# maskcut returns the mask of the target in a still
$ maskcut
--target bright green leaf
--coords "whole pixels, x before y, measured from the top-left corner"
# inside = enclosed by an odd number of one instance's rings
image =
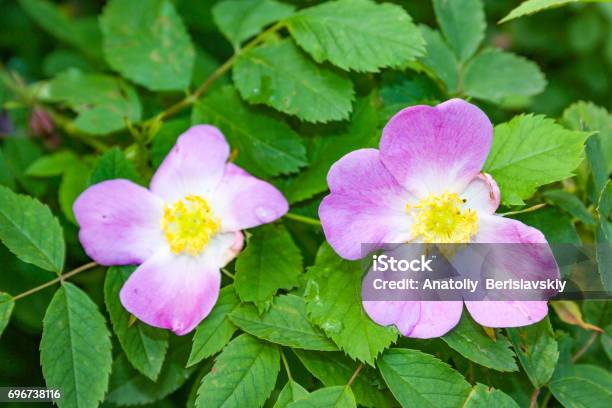
[[[501,371],[517,371],[518,368],[514,359],[515,354],[511,349],[511,343],[504,337],[500,335],[494,340],[487,336],[482,327],[477,324],[467,313],[463,313],[459,324],[450,332],[441,338],[449,345],[449,346],[470,360],[486,367]]]
[[[60,206],[66,218],[76,224],[76,220],[73,211],[73,205],[78,196],[88,187],[88,182],[90,170],[89,166],[78,160],[70,164],[66,169],[62,178],[59,189],[59,200]]]
[[[576,365],[567,367],[563,370],[560,370],[560,376],[555,373],[555,377],[550,382],[549,387],[555,398],[565,407],[572,407],[605,408],[609,407],[612,400],[612,376],[609,371],[593,365]]]
[[[7,247],[13,253],[23,261],[33,264],[45,270],[61,273],[64,265],[65,247],[62,228],[47,206],[32,197],[16,194],[7,188],[0,185],[0,239]]]
[[[516,18],[524,16],[529,15],[548,9],[562,6],[570,3],[581,2],[588,2],[589,0],[528,0],[522,2],[519,6],[515,8],[507,15],[498,22],[503,23]],[[592,1],[599,1],[597,0],[590,0]]]
[[[573,170],[582,162],[584,143],[589,134],[585,132],[569,131],[557,124],[552,120],[540,115],[535,116],[530,114],[517,116],[510,121],[496,126],[492,146],[483,170],[490,173],[496,181],[501,191],[502,201],[507,204],[523,204],[523,199],[529,198],[539,186],[561,180],[571,176]]]
[[[434,408],[451,408],[460,407],[467,397],[470,391],[470,386],[462,375],[445,363],[433,356],[416,350],[404,349],[390,349],[382,355],[378,362],[379,368],[385,381],[396,398],[403,406],[412,406]]]
[[[486,26],[485,16],[483,4],[481,0],[434,0],[433,3],[437,21],[448,43],[454,51],[460,62],[464,62],[474,54],[484,37],[484,33]]]
[[[546,384],[553,374],[559,355],[558,348],[549,319],[547,318],[535,324],[523,327],[507,329],[508,336],[513,345],[520,362],[531,382],[537,389]]]
[[[280,393],[273,407],[274,408],[285,408],[291,403],[305,397],[309,394],[307,390],[293,380],[289,380],[283,388]]]
[[[96,135],[107,134],[125,127],[125,119],[134,122],[139,121],[141,117],[141,106],[136,91],[130,86],[119,79],[110,76],[99,74],[85,74],[72,70],[63,73],[51,80],[48,86],[48,98],[53,101],[63,102],[69,105],[78,115],[74,123],[77,128],[84,132]]]
[[[227,86],[199,101],[194,108],[192,120],[192,124],[208,123],[219,127],[228,140],[233,149],[237,150],[236,163],[250,172],[259,176],[272,176],[280,174],[294,172],[306,164],[305,149],[296,133],[285,123],[264,113],[246,106],[231,87]]]
[[[104,8],[100,21],[102,31],[105,56],[110,66],[127,78],[154,91],[175,90],[185,90],[190,83],[195,56],[195,52],[189,36],[181,19],[170,0],[145,0],[133,1],[111,0]]]
[[[60,408],[82,408],[97,407],[102,400],[107,389],[112,362],[110,334],[105,322],[96,305],[82,290],[70,283],[65,282],[57,291],[48,307],[43,320],[43,332],[40,347],[42,371],[48,388],[63,388],[63,398],[56,402]]]
[[[0,336],[9,323],[14,306],[14,302],[13,298],[9,294],[0,292]]]
[[[119,299],[119,292],[135,268],[128,266],[122,267],[112,267],[108,269],[104,285],[104,296],[106,305],[114,331],[128,359],[134,368],[152,380],[156,380],[162,366],[168,345],[168,338],[167,331],[154,328],[138,321],[130,326],[130,314],[122,306]]]
[[[318,252],[315,264],[308,272],[309,279],[306,292],[307,308],[311,320],[321,328],[343,350],[352,358],[360,360],[372,365],[378,354],[390,345],[397,337],[398,333],[394,327],[382,327],[373,322],[364,311],[360,301],[361,297],[361,270],[360,263],[347,261],[336,255],[328,244],[323,244]]]
[[[296,42],[318,62],[328,61],[345,70],[378,72],[382,67],[399,67],[423,54],[424,50],[424,41],[419,31],[408,14],[400,6],[388,3],[378,4],[369,0],[336,0],[305,9],[287,20],[288,29]]]
[[[76,161],[78,160],[75,154],[70,151],[61,151],[51,155],[42,157],[30,164],[26,171],[26,175],[37,177],[50,177],[62,175],[67,168]]]
[[[356,402],[349,386],[338,386],[334,387],[320,388],[307,396],[296,401],[288,405],[288,408],[318,408],[322,407],[329,408],[352,408],[356,407]]]
[[[89,175],[88,185],[91,185],[99,183],[103,181],[115,179],[127,179],[138,183],[140,178],[133,164],[129,161],[121,150],[121,149],[115,146],[107,151],[97,159],[94,165],[90,177]]]
[[[338,349],[334,343],[326,337],[321,330],[313,326],[308,320],[306,314],[306,304],[303,298],[291,294],[275,297],[269,309],[260,316],[257,309],[250,305],[242,305],[232,312],[230,316],[231,321],[242,330],[256,337],[275,343],[294,348],[313,350],[333,351]]]
[[[465,94],[471,97],[488,100],[499,104],[505,97],[526,96],[533,96],[544,90],[546,83],[544,75],[535,63],[515,54],[497,49],[489,48],[479,54],[467,64],[464,71],[463,86]]]
[[[219,297],[212,311],[197,327],[193,340],[193,344],[187,365],[191,366],[216,353],[222,349],[229,341],[237,328],[229,319],[229,315],[240,303],[232,285],[228,285],[220,290]]]
[[[494,388],[490,388],[482,384],[478,383],[472,390],[461,407],[464,408],[487,408],[491,407],[500,408],[519,408],[519,405],[509,396],[503,392]]]
[[[272,0],[226,0],[217,3],[212,9],[212,12],[215,23],[227,39],[231,42],[235,49],[239,49],[240,43],[258,33],[261,29],[269,24],[289,16],[293,13],[294,7],[290,5]]]
[[[235,287],[238,295],[243,302],[254,302],[261,311],[265,305],[279,289],[290,289],[298,285],[298,278],[303,270],[301,253],[294,243],[288,231],[281,225],[274,225],[270,224],[253,230],[251,235],[248,239],[247,247],[237,260],[236,265]]]
[[[421,24],[420,28],[426,43],[426,54],[420,58],[421,63],[430,70],[438,78],[444,83],[449,93],[455,92],[458,80],[458,60],[453,52],[446,43],[439,32]]]
[[[261,407],[273,390],[280,367],[279,349],[275,346],[259,340],[247,334],[243,334],[232,341],[217,358],[214,366],[210,373],[204,377],[198,391],[196,406],[202,408]]]

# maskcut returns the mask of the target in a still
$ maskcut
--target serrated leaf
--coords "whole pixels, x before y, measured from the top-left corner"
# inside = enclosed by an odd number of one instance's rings
[[[470,391],[470,386],[462,375],[445,363],[433,356],[416,350],[398,349],[387,350],[378,361],[378,366],[385,381],[393,394],[402,406],[412,406],[438,408],[450,407],[454,408],[461,406],[466,399]]]
[[[501,371],[517,371],[518,368],[514,359],[515,355],[511,348],[511,344],[505,337],[500,335],[496,337],[496,340],[491,339],[485,332],[467,313],[463,313],[459,324],[449,333],[441,338],[452,348],[468,359],[486,367]]]
[[[424,41],[419,31],[408,14],[400,6],[388,3],[380,4],[367,0],[337,0],[304,9],[286,21],[288,28],[298,45],[308,52],[318,62],[328,61],[345,70],[377,72],[382,67],[398,67],[413,60],[424,53]]]
[[[537,389],[546,384],[553,374],[559,355],[558,348],[549,319],[547,318],[535,324],[528,326],[516,328],[508,328],[507,331],[509,338],[513,345],[520,362],[531,382]]]
[[[256,307],[249,305],[242,305],[233,311],[230,316],[231,321],[242,330],[256,337],[278,344],[294,348],[313,350],[332,351],[337,349],[334,343],[326,337],[321,330],[313,326],[308,320],[306,314],[306,304],[303,298],[293,295],[284,295],[275,297],[269,309],[260,316]]]
[[[294,115],[303,120],[310,122],[326,122],[332,120],[342,120],[348,118],[354,93],[351,81],[342,74],[318,65],[306,58],[290,39],[287,39],[262,45],[240,54],[233,68],[233,78],[240,95],[249,102],[255,104],[263,103],[289,115]]]
[[[248,242],[246,250],[241,254],[236,263],[235,288],[240,299],[245,302],[254,302],[261,311],[265,305],[279,289],[290,289],[298,285],[298,278],[303,270],[301,252],[296,246],[287,230],[281,225],[269,224],[253,230]]]
[[[235,407],[261,407],[273,390],[280,367],[280,359],[278,347],[259,340],[247,334],[243,334],[232,341],[217,358],[214,366],[210,373],[204,377],[200,386],[195,407],[210,408],[222,407],[226,408]]]
[[[552,120],[540,115],[520,115],[505,123],[496,126],[491,149],[483,170],[490,173],[496,181],[500,189],[502,202],[506,204],[517,205],[523,204],[523,199],[529,198],[539,186],[561,180],[571,176],[573,171],[580,163],[583,157],[584,143],[589,133],[566,130]]]
[[[547,201],[551,202],[577,219],[586,225],[595,225],[595,220],[582,201],[572,194],[562,190],[549,190],[542,193],[542,194]]]
[[[185,364],[189,343],[185,342],[176,344],[171,343],[167,356],[160,373],[156,381],[152,381],[134,369],[123,354],[119,355],[113,363],[112,374],[106,401],[119,406],[126,406],[148,404],[162,399],[180,388],[189,378],[194,371],[194,367],[185,368]]]
[[[290,379],[281,391],[273,407],[274,408],[285,408],[291,403],[296,401],[309,395],[308,391],[296,382]]]
[[[460,62],[464,62],[474,54],[484,37],[484,33],[486,26],[485,16],[483,4],[481,0],[433,0],[434,9],[438,23],[448,43],[454,51]]]
[[[185,90],[190,84],[195,55],[194,49],[186,29],[172,2],[168,0],[147,0],[133,1],[111,0],[105,7],[100,18],[100,25],[103,35],[103,44],[105,56],[110,66],[127,78],[154,91],[175,90]]]
[[[65,247],[62,228],[47,206],[32,197],[17,194],[5,187],[0,186],[0,239],[8,249],[23,261],[53,272],[61,273],[64,265]]]
[[[88,180],[88,185],[96,184],[106,180],[119,179],[125,179],[133,181],[137,183],[141,181],[140,177],[132,163],[126,157],[120,148],[115,146],[107,151],[96,160]]]
[[[543,10],[551,8],[558,7],[571,3],[578,2],[585,2],[589,0],[528,0],[522,2],[519,6],[515,8],[507,15],[498,22],[503,23],[516,18],[524,16],[533,14]]]
[[[49,177],[58,176],[64,173],[65,170],[73,163],[78,160],[75,154],[70,151],[61,151],[51,155],[42,157],[30,164],[25,173],[27,175],[35,177]]]
[[[533,96],[544,90],[546,83],[544,75],[538,66],[533,62],[515,54],[497,49],[489,48],[480,53],[467,64],[464,70],[463,88],[466,95],[499,103],[505,98],[519,96]]]
[[[232,285],[228,285],[220,290],[219,297],[214,307],[211,312],[197,327],[193,340],[193,344],[187,366],[191,366],[216,353],[222,349],[229,341],[237,328],[229,319],[229,315],[240,303]]]
[[[66,103],[78,115],[73,124],[81,131],[95,135],[103,135],[124,128],[126,119],[134,123],[141,119],[141,105],[136,91],[130,86],[119,79],[107,75],[97,74],[84,74],[78,71],[71,70],[58,75],[48,83],[48,100]]]
[[[486,408],[490,407],[503,408],[519,408],[519,405],[509,396],[503,392],[494,388],[488,387],[482,384],[478,383],[472,390],[461,407],[464,408]]]
[[[296,401],[288,405],[288,408],[318,408],[322,407],[329,408],[351,408],[356,407],[356,402],[350,387],[346,386],[337,386],[318,389],[307,396]]]
[[[576,365],[574,366],[566,366],[563,370],[559,370],[559,376],[556,372],[554,377],[550,382],[549,387],[555,398],[565,407],[573,407],[608,408],[612,399],[612,376],[609,371],[593,365]]]
[[[252,109],[242,102],[232,87],[226,86],[202,99],[194,106],[192,124],[208,123],[219,127],[237,153],[236,163],[250,172],[259,176],[273,176],[281,174],[294,172],[306,164],[305,149],[297,134],[285,123],[253,108]]]
[[[0,337],[7,326],[10,320],[11,316],[14,306],[14,302],[13,297],[6,293],[0,292]]]
[[[447,89],[448,93],[452,93],[456,90],[458,79],[458,61],[456,56],[446,43],[439,32],[421,24],[420,29],[426,43],[426,54],[420,58],[421,63],[430,70],[438,78],[443,82]]]
[[[43,331],[40,346],[42,371],[48,388],[63,388],[63,398],[55,401],[60,408],[78,408],[97,407],[102,400],[107,389],[112,361],[110,336],[104,318],[93,301],[81,289],[70,283],[64,282],[54,296],[45,314],[43,321]]]
[[[88,186],[88,182],[90,170],[89,166],[80,161],[76,160],[67,167],[62,178],[59,189],[59,200],[60,206],[66,218],[75,224],[77,224],[73,211],[73,205],[76,199]]]
[[[113,329],[126,356],[133,367],[152,380],[156,380],[162,366],[168,345],[168,335],[167,331],[154,328],[138,321],[130,326],[130,313],[123,308],[119,299],[119,292],[126,281],[135,268],[130,266],[112,267],[107,270],[104,286],[104,299],[109,314]]]
[[[258,33],[261,29],[269,24],[282,19],[291,15],[295,9],[293,6],[273,0],[226,0],[216,4],[212,9],[212,13],[215,23],[223,34],[230,42],[234,47],[234,49],[238,49],[241,43],[245,40]]]
[[[328,244],[323,244],[319,250],[315,264],[308,272],[309,279],[305,296],[307,301],[307,309],[311,320],[317,325],[344,351],[352,358],[360,360],[372,365],[378,354],[396,340],[398,333],[395,328],[379,326],[368,317],[361,304],[361,273],[360,263],[347,261],[336,255]]]
[[[327,387],[345,385],[349,380],[357,368],[359,364],[339,352],[321,352],[301,350],[294,350],[294,352],[307,370]],[[351,386],[353,392],[358,403],[366,407],[377,408],[395,407],[397,403],[387,390],[381,390],[382,379],[376,370],[371,367],[365,366],[354,380]]]

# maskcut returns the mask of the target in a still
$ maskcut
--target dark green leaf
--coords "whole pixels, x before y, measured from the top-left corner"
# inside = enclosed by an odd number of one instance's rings
[[[101,156],[96,161],[88,181],[89,186],[106,180],[119,179],[127,179],[138,183],[140,178],[133,164],[125,156],[121,149],[115,146],[107,151]]]
[[[570,193],[560,190],[550,190],[543,192],[544,199],[545,198],[565,211],[586,225],[594,225],[595,221],[593,217],[582,202],[577,197]]]
[[[309,392],[293,380],[289,380],[283,388],[280,393],[275,403],[273,408],[286,408],[289,404],[307,396],[308,396]]]
[[[9,323],[14,306],[14,302],[13,297],[6,293],[0,292],[0,337],[8,324]]]
[[[59,200],[60,206],[66,218],[76,224],[76,220],[73,211],[73,205],[78,196],[88,187],[88,182],[90,170],[89,166],[82,162],[77,160],[70,164],[66,169],[62,178],[59,189]]]
[[[500,408],[519,408],[519,406],[510,396],[499,390],[491,388],[479,383],[474,387],[461,407],[464,408],[487,408],[491,407]]]
[[[30,164],[26,171],[26,175],[37,177],[49,177],[62,175],[71,164],[78,160],[74,153],[70,151],[61,151],[51,155],[42,157]]]
[[[288,408],[319,408],[323,407],[328,408],[352,408],[356,407],[356,402],[349,386],[338,386],[334,387],[320,388],[307,396],[296,401],[288,405]]]
[[[609,407],[612,400],[612,376],[609,371],[596,366],[588,365],[577,365],[565,367],[557,373],[551,381],[549,387],[555,398],[565,407],[605,408]]]

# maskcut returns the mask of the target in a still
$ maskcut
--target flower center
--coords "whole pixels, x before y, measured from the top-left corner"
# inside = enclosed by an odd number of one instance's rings
[[[462,209],[464,203],[456,193],[450,193],[446,192],[438,196],[431,195],[420,200],[419,203],[413,206],[407,205],[406,210],[413,216],[414,220],[412,229],[415,236],[421,236],[424,243],[468,243],[470,239],[478,230],[478,220],[476,212],[470,209]]]
[[[212,237],[220,228],[220,220],[213,216],[212,212],[206,200],[200,196],[194,195],[189,195],[170,206],[164,205],[164,214],[161,223],[161,227],[172,252],[178,254],[183,252],[193,256],[198,255],[203,249]]]

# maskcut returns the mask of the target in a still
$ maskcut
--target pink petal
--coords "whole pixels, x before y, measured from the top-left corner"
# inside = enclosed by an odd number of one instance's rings
[[[139,319],[152,326],[169,329],[179,335],[184,335],[194,329],[210,312],[217,300],[220,287],[220,268],[227,259],[236,238],[234,233],[216,235],[205,248],[203,253],[198,257],[186,255],[176,255],[166,250],[160,251],[141,265],[130,277],[121,290],[120,297],[123,306]]]
[[[163,212],[163,204],[161,200],[146,189],[127,180],[118,179],[101,182],[87,189],[75,201],[73,208],[76,219],[80,227],[79,238],[87,255],[101,265],[119,265],[140,263],[146,260],[165,243],[160,225]]]
[[[500,191],[494,179],[488,173],[479,173],[468,185],[461,195],[461,198],[466,200],[466,206],[480,213],[481,212],[489,214],[493,214],[499,206],[500,200]]]
[[[474,242],[481,243],[523,243],[546,244],[547,242],[543,234],[535,228],[526,225],[519,221],[497,215],[488,215],[480,214],[478,221],[478,231],[474,238]]]
[[[379,151],[375,149],[361,149],[345,155],[331,167],[327,179],[331,193],[324,198],[319,208],[319,215],[327,241],[340,256],[347,259],[357,259],[361,257],[361,243],[377,244],[382,243],[405,242],[411,238],[410,226],[412,221],[406,210],[406,204],[415,202],[415,198],[400,186],[380,161]]]
[[[217,128],[207,125],[196,125],[189,129],[179,137],[175,145],[158,169],[151,181],[150,188],[152,192],[161,197],[167,202],[171,203],[191,194],[201,195],[206,197],[219,183],[223,175],[229,154],[229,147],[223,135]]]
[[[461,193],[471,180],[477,176],[485,161],[491,146],[493,130],[490,122],[486,115],[476,106],[459,99],[453,99],[433,107],[422,105],[406,108],[395,115],[384,128],[380,146],[381,160],[402,186],[420,197],[426,196],[430,193],[437,194],[447,191]]]
[[[364,309],[370,318],[376,323],[383,326],[395,325],[402,334],[407,335],[412,331],[418,320],[420,312],[420,306],[421,302],[415,301],[363,301],[362,304]]]
[[[236,165],[229,163],[226,167],[224,175],[216,189],[211,195],[211,205],[214,213],[220,217],[222,225],[222,231],[236,231],[254,227],[262,224],[269,223],[283,216],[288,210],[288,203],[282,194],[272,185],[251,175]]]
[[[506,327],[516,327],[528,325],[535,323],[543,319],[548,313],[547,301],[466,301],[466,307],[476,322],[484,326],[497,328]]]

